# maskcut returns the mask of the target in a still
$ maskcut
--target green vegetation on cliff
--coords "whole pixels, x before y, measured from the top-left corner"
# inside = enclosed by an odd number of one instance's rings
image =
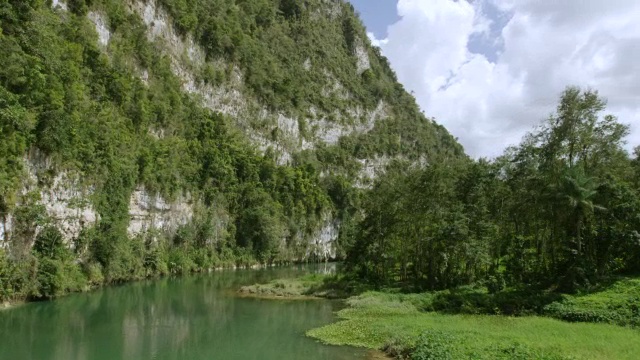
[[[209,60],[202,69],[193,69],[201,82],[216,85],[229,83],[235,66],[244,74],[243,97],[258,99],[260,106],[298,118],[302,135],[311,106],[330,121],[351,123],[347,109],[373,110],[381,100],[389,105],[391,120],[376,124],[370,133],[344,135],[335,145],[318,143],[316,148],[294,153],[290,167],[276,164],[275,148],[260,154],[234,118],[204,108],[200,99],[183,91],[183,80],[176,75],[163,45],[149,39],[147,25],[130,7],[130,0],[69,0],[65,10],[42,0],[10,0],[0,3],[0,196],[0,221],[12,225],[0,257],[0,300],[56,296],[98,285],[165,274],[198,271],[222,266],[282,262],[309,257],[308,242],[330,217],[343,222],[338,254],[346,252],[357,217],[359,160],[381,154],[415,159],[424,156],[433,161],[462,156],[462,149],[444,129],[422,115],[414,101],[398,83],[386,60],[369,45],[363,27],[350,6],[341,2],[249,1],[159,1],[158,6],[168,12],[183,36],[193,36],[204,49]],[[96,212],[97,224],[85,229],[69,243],[62,241],[57,219],[49,217],[38,190],[48,186],[59,172],[76,175],[91,195],[86,200]],[[194,208],[193,221],[170,236],[152,231],[131,239],[127,231],[131,194],[140,186],[171,201],[187,194]],[[36,170],[37,184],[28,184],[26,158],[46,159],[51,166]],[[101,44],[89,14],[101,14],[109,34],[108,45]],[[358,73],[356,46],[367,54],[371,69]],[[339,83],[349,96],[323,95],[322,89]],[[34,244],[48,243],[46,252]],[[275,129],[273,140],[282,142]]]

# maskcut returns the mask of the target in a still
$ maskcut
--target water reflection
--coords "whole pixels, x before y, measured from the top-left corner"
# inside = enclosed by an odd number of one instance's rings
[[[225,359],[351,359],[364,358],[364,352],[350,348],[324,346],[302,335],[308,329],[332,321],[336,304],[329,301],[274,301],[235,297],[235,290],[243,285],[299,274],[301,269],[276,269],[256,271],[232,271],[175,279],[164,279],[109,288],[92,293],[75,295],[52,302],[33,303],[0,313],[0,359]],[[314,271],[331,272],[333,268],[321,266]]]

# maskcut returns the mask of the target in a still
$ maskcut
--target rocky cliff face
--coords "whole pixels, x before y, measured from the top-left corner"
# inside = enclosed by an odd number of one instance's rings
[[[134,191],[131,197],[129,205],[129,213],[130,219],[127,231],[130,237],[141,235],[151,230],[158,230],[165,233],[171,234],[175,233],[180,226],[189,224],[193,219],[194,214],[193,201],[189,195],[183,196],[171,202],[166,201],[163,197],[157,194],[151,194],[144,189],[144,187],[140,187]]]
[[[48,221],[58,228],[64,239],[72,246],[71,240],[77,237],[83,228],[94,226],[99,217],[91,204],[90,198],[93,193],[92,187],[83,185],[79,174],[70,173],[65,171],[56,171],[50,160],[37,151],[32,151],[24,160],[26,167],[26,174],[22,186],[20,199],[24,199],[29,194],[34,194],[36,203],[42,210]],[[14,214],[8,213],[0,224],[0,246],[6,247],[14,229]],[[34,235],[38,234],[42,224],[34,230]],[[18,203],[18,207],[24,204]]]
[[[353,118],[349,123],[330,121],[325,114],[320,114],[314,105],[308,106],[308,116],[296,118],[271,110],[257,99],[244,94],[244,75],[242,70],[222,59],[208,60],[204,50],[189,34],[183,36],[176,30],[171,17],[155,0],[143,1],[131,0],[126,7],[130,13],[139,16],[147,27],[147,36],[150,41],[158,45],[171,60],[172,71],[181,79],[183,90],[200,98],[202,105],[210,109],[233,117],[251,140],[262,151],[271,148],[276,150],[277,162],[282,165],[290,164],[294,153],[315,148],[318,144],[335,145],[341,137],[366,133],[373,129],[376,122],[388,119],[388,109],[384,101],[380,100],[375,108],[367,109],[358,104],[335,114],[338,118],[347,117]],[[198,73],[209,66],[216,68],[233,68],[230,80],[219,86],[210,85],[198,79]],[[323,96],[328,97],[334,95],[346,101],[353,101],[353,97],[333,74],[325,69],[327,85],[323,90]],[[107,20],[101,12],[89,12],[88,17],[94,23],[100,44],[104,46],[107,53],[110,34],[106,26]],[[368,52],[363,39],[357,38],[353,56],[358,64],[356,70],[359,76],[371,67]],[[339,1],[329,1],[328,14],[336,15],[340,8]],[[305,59],[304,67],[309,70],[313,67],[323,67],[322,63],[314,63],[309,59]],[[310,133],[304,136],[299,131],[301,122],[305,123]],[[139,77],[146,81],[149,72],[140,68]],[[277,140],[272,139],[272,133],[277,130],[281,134]]]
[[[93,206],[91,199],[93,192],[92,186],[83,184],[80,174],[75,174],[64,171],[56,171],[50,160],[34,150],[25,160],[27,173],[21,192],[23,197],[29,194],[35,194],[36,203],[28,205],[41,207],[46,222],[38,224],[33,234],[36,237],[43,226],[54,225],[60,232],[68,246],[73,247],[73,240],[77,238],[83,229],[93,227],[100,218]],[[142,235],[150,231],[157,231],[167,234],[174,234],[180,226],[189,224],[192,220],[194,215],[194,201],[188,194],[170,202],[165,200],[161,195],[149,193],[144,187],[139,187],[131,195],[129,205],[129,223],[127,232],[130,237]],[[13,214],[9,213],[0,223],[0,247],[7,247],[14,228]],[[19,202],[18,207],[25,204]]]
[[[295,111],[267,102],[249,81],[257,70],[225,56],[212,54],[203,44],[203,30],[197,35],[179,27],[173,0],[148,0],[98,1],[80,12],[77,8],[82,1],[74,0],[73,5],[62,0],[52,0],[53,13],[64,22],[71,12],[82,14],[95,31],[94,36],[98,51],[111,63],[126,67],[149,91],[157,82],[158,74],[144,61],[123,57],[123,47],[134,46],[117,27],[127,17],[136,17],[152,50],[168,60],[170,71],[179,82],[182,92],[205,108],[233,119],[233,125],[260,153],[271,156],[281,166],[300,165],[300,157],[319,163],[321,178],[340,177],[348,179],[354,187],[364,189],[394,161],[410,162],[415,166],[425,166],[429,160],[425,149],[455,147],[440,144],[441,138],[448,139],[446,132],[420,114],[412,100],[397,83],[387,63],[369,43],[351,8],[340,0],[320,0],[290,9],[277,9],[277,17],[290,16],[295,20],[287,24],[318,23],[334,33],[333,41],[296,58],[296,64],[275,64],[289,71],[301,71],[300,76],[307,76],[318,91],[297,102]],[[38,224],[33,236],[44,226],[54,224],[70,247],[83,229],[95,226],[101,219],[96,205],[96,185],[86,180],[86,175],[59,165],[56,156],[44,155],[34,147],[23,160],[24,175],[12,210],[0,212],[0,247],[7,247],[17,226],[15,210],[26,204],[26,194],[36,194],[33,205],[41,208],[47,223]],[[186,189],[174,189],[174,196],[164,196],[157,190],[150,190],[143,184],[135,184],[129,190],[127,235],[132,238],[152,231],[170,235],[193,222],[199,209],[207,208],[203,194],[193,195]],[[335,244],[340,234],[341,220],[334,217],[337,212],[325,209],[315,222],[314,229],[295,232],[295,242],[306,244],[302,257],[336,258]],[[161,121],[148,123],[148,135],[160,142],[175,137],[176,129],[168,127]],[[220,210],[216,233],[231,223],[228,212]],[[224,73],[225,81],[208,81],[203,73]],[[342,49],[331,57],[327,54],[331,47]],[[137,108],[134,113],[152,111]],[[340,59],[345,67],[334,65]],[[288,241],[282,238],[282,247]]]

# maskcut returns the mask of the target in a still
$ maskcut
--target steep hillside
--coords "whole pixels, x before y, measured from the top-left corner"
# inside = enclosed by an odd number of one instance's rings
[[[0,298],[53,296],[92,285],[169,273],[180,273],[236,264],[265,263],[340,256],[348,245],[354,216],[358,216],[358,197],[374,176],[395,160],[417,166],[465,156],[462,149],[443,127],[425,117],[397,80],[386,59],[368,42],[364,28],[349,4],[331,0],[68,0],[9,0],[0,4],[0,213]]]

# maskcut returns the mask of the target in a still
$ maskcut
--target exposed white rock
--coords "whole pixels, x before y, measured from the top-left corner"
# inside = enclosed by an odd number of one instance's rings
[[[198,80],[195,74],[207,64],[204,50],[196,43],[191,35],[181,36],[173,26],[170,16],[165,10],[158,6],[155,0],[143,1],[133,1],[130,10],[139,15],[148,28],[147,35],[148,39],[160,45],[165,53],[170,57],[172,70],[175,75],[182,80],[184,90],[201,97],[203,105],[212,110],[236,117],[241,121],[247,119],[254,114],[249,111],[257,104],[250,104],[241,91],[243,84],[241,72],[235,66],[232,71],[230,80],[224,85],[216,87],[202,83]],[[216,68],[226,68],[227,64],[221,60],[209,63]]]
[[[387,166],[394,159],[387,156],[377,156],[372,159],[359,160],[362,167],[357,184],[355,185],[362,187],[367,187],[363,185],[385,172]]]
[[[128,228],[128,235],[132,237],[142,234],[152,229],[163,231],[161,232],[171,233],[175,232],[179,226],[188,224],[193,218],[193,206],[189,195],[179,197],[176,201],[170,203],[160,196],[148,193],[143,187],[140,187],[133,192],[130,199],[129,210],[130,220]]]
[[[76,238],[80,233],[83,228],[93,226],[96,222],[98,217],[88,199],[91,193],[91,189],[85,190],[79,184],[79,179],[63,172],[55,176],[53,182],[53,186],[41,190],[41,202],[45,207],[48,215],[54,222],[61,232],[66,241]]]
[[[269,111],[255,99],[246,97],[243,92],[244,87],[243,74],[237,67],[233,66],[230,78],[221,86],[212,86],[199,81],[196,75],[205,65],[224,70],[230,65],[221,60],[207,62],[204,50],[198,45],[190,35],[181,36],[174,27],[168,13],[153,0],[146,1],[134,0],[129,7],[131,11],[141,17],[148,28],[148,39],[157,43],[170,58],[173,72],[182,80],[184,90],[201,98],[203,105],[210,109],[234,117],[254,145],[263,152],[270,148],[275,150],[277,163],[283,165],[290,163],[292,153],[306,149],[313,149],[318,141],[330,144],[336,144],[340,137],[355,132],[361,133],[372,129],[374,122],[384,118],[383,112],[379,108],[372,112],[358,108],[350,109],[343,114],[337,113],[333,116],[339,120],[349,116],[350,124],[344,125],[344,121],[329,121],[325,118],[321,119],[305,119],[311,131],[311,139],[303,139],[299,130],[298,119],[286,117],[282,114],[275,114]],[[330,72],[324,71],[331,85],[323,90],[323,95],[336,97],[345,100],[352,96]],[[324,0],[331,15],[339,15],[342,11],[341,1],[331,0]],[[312,66],[311,59],[306,59],[303,65],[307,70]],[[362,62],[364,68],[368,63],[368,57],[364,56]],[[366,48],[361,44],[362,51],[366,56]],[[277,126],[278,137],[273,136]]]
[[[254,145],[263,153],[270,148],[275,150],[275,154],[276,158],[274,159],[278,165],[287,165],[291,163],[292,159],[291,153],[286,150],[280,143],[269,139],[257,133],[249,133],[249,138]]]
[[[335,19],[341,16],[342,14],[342,6],[341,1],[337,0],[324,0],[324,3],[329,5],[327,9],[327,13],[328,15],[331,19]]]
[[[278,115],[277,123],[278,129],[286,135],[286,136],[295,140],[299,139],[300,135],[299,130],[299,125],[297,120],[292,118],[287,117],[282,114]]]
[[[4,218],[0,218],[0,249],[5,248],[8,246],[8,238],[12,230],[12,222],[13,218],[11,214],[7,214]]]
[[[312,149],[320,142],[328,144],[336,144],[342,136],[358,133],[365,133],[374,128],[376,122],[387,118],[386,105],[381,101],[376,109],[372,110],[355,107],[344,112],[330,115],[333,119],[329,120],[326,114],[319,118],[314,108],[309,109],[312,118],[300,119],[292,118],[283,114],[271,112],[255,98],[247,97],[245,91],[244,77],[240,69],[233,66],[224,85],[216,86],[203,82],[198,74],[206,66],[212,66],[216,69],[227,69],[230,65],[222,60],[210,61],[206,59],[205,52],[194,40],[191,35],[181,36],[176,29],[168,13],[154,0],[131,0],[130,11],[139,16],[148,27],[147,38],[156,44],[171,60],[172,71],[182,82],[183,90],[200,98],[204,106],[212,110],[234,117],[239,128],[243,130],[252,143],[263,153],[270,148],[274,150],[275,161],[281,165],[291,164],[292,154],[303,149]],[[129,230],[130,234],[139,233],[151,227],[163,227],[167,219],[156,215],[171,212],[163,209],[146,210],[141,207],[136,208],[135,203],[145,204],[146,198],[140,189],[132,198],[132,218]],[[326,96],[336,96],[340,99],[348,101],[352,96],[331,72],[325,71],[329,84],[321,93]],[[359,75],[370,68],[368,50],[361,38],[354,48],[354,55],[357,59],[357,70]],[[337,237],[337,224],[328,220],[319,232],[315,246],[332,243]],[[323,16],[334,18],[341,16],[343,3],[339,0],[324,0]],[[309,133],[309,138],[304,138],[300,132],[300,121],[305,121],[307,125],[305,136]],[[310,59],[304,59],[303,67],[308,70],[314,65]],[[161,139],[163,133],[158,129],[153,129],[151,133]],[[365,175],[375,173],[370,165],[364,169]],[[147,84],[149,76],[141,71],[143,81]],[[328,246],[323,245],[321,252],[325,254],[330,251]]]
[[[354,124],[341,124],[329,121],[325,117],[313,123],[316,136],[318,140],[330,145],[335,144],[339,141],[340,137],[356,133],[365,133],[373,129],[376,122],[386,119],[388,116],[386,109],[386,105],[383,101],[379,101],[377,108],[372,111],[367,112],[358,107],[349,111],[349,115],[355,119],[360,119]]]
[[[325,215],[324,218],[323,225],[313,237],[311,240],[311,246],[307,253],[307,257],[314,256],[323,259],[335,259],[336,255],[336,248],[335,243],[338,239],[340,226],[340,222],[329,215]]]
[[[94,24],[99,37],[98,38],[100,44],[105,47],[108,45],[111,35],[111,33],[107,25],[106,16],[98,12],[90,11],[87,16]]]
[[[163,41],[167,48],[172,51],[169,55],[181,57],[185,53],[192,62],[203,63],[205,58],[204,51],[196,44],[191,36],[187,36],[183,39],[174,28],[170,15],[163,9],[157,6],[157,2],[154,0],[148,1],[133,1],[132,4],[133,9],[142,19],[149,29],[147,34],[150,41]]]
[[[162,128],[159,129],[155,128],[150,128],[148,132],[150,136],[157,140],[166,138],[165,137],[165,130]]]
[[[417,160],[411,161],[404,156],[400,155],[400,156],[391,157],[387,156],[377,156],[371,159],[358,159],[362,167],[357,180],[354,186],[361,188],[370,188],[371,182],[384,173],[389,165],[394,161],[400,161],[408,163],[409,168],[416,169],[425,168],[428,164],[428,160],[425,155],[421,155]]]
[[[148,85],[149,77],[149,75],[148,70],[145,69],[140,72],[140,78],[145,85]]]
[[[93,193],[93,189],[82,184],[79,174],[70,173],[65,171],[58,172],[52,178],[44,174],[51,173],[52,167],[50,159],[35,151],[23,160],[26,164],[27,176],[24,182],[22,194],[32,191],[38,191],[40,195],[40,204],[44,206],[46,214],[53,224],[61,233],[65,241],[69,244],[71,240],[77,237],[84,228],[93,226],[99,218],[89,200]],[[45,177],[47,181],[38,181]],[[6,225],[4,231],[8,233]]]
[[[323,97],[328,97],[334,95],[340,99],[347,100],[351,98],[351,94],[347,91],[339,80],[330,72],[326,69],[323,70],[324,75],[327,79],[328,83],[332,85],[328,86],[330,87],[324,86],[321,93]]]
[[[371,68],[368,52],[362,40],[357,40],[355,45],[354,54],[357,60],[357,72],[359,75],[363,73]]]
[[[54,9],[58,7],[63,10],[65,11],[68,10],[67,4],[64,2],[60,0],[53,0],[52,3],[52,8],[54,8]]]

